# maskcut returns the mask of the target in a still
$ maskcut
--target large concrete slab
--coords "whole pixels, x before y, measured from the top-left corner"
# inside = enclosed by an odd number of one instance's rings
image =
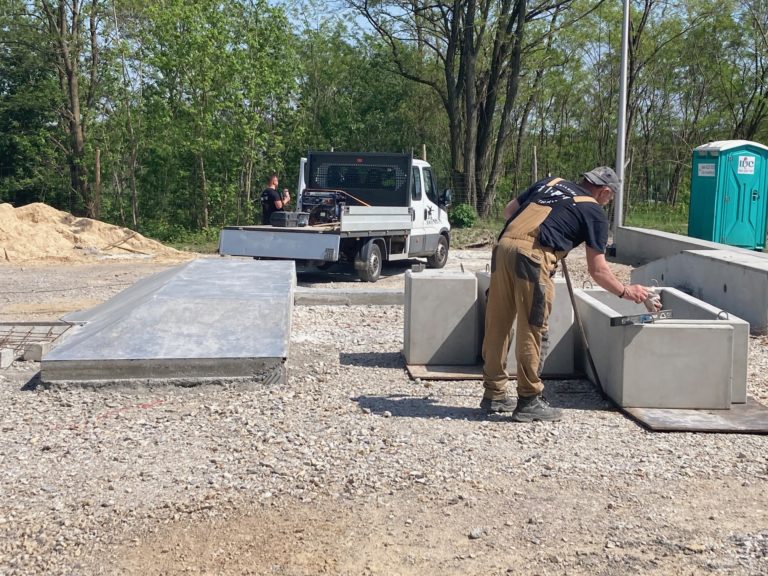
[[[660,259],[675,255],[687,250],[722,250],[751,255],[768,260],[768,254],[753,251],[741,248],[667,232],[649,229],[629,227],[618,227],[614,240],[616,247],[616,260],[624,264],[636,266]]]
[[[758,334],[768,333],[768,259],[750,252],[743,252],[712,250],[691,250],[650,263],[634,270],[631,276],[633,282],[649,285],[655,281],[660,285],[674,287],[740,318],[749,322],[751,331]]]
[[[710,320],[692,321],[683,317],[686,310],[673,311],[675,318],[647,324],[636,324],[610,327],[611,318],[638,314],[645,311],[643,307],[619,298],[603,290],[576,290],[576,301],[596,368],[605,393],[622,407],[643,408],[730,409],[734,366],[734,327],[730,321]],[[665,308],[670,298],[669,289],[658,289]]]
[[[407,363],[414,365],[428,365],[432,364],[453,365],[475,364],[479,353],[477,337],[477,281],[474,273],[445,270],[427,270],[415,273],[409,270],[405,274],[404,313],[404,355]]]
[[[573,310],[564,277],[557,275],[554,279],[555,287],[555,297],[548,323],[547,339],[542,342],[542,369],[541,376],[550,378],[574,376],[576,372],[574,362],[575,331]],[[476,272],[478,280],[479,340],[481,348],[484,335],[484,324],[487,296],[487,291],[490,285],[490,272]],[[507,372],[512,378],[516,374],[517,368],[515,353],[516,336],[513,329],[507,361]]]
[[[43,358],[40,377],[46,382],[69,381],[177,380],[192,383],[197,379],[224,378],[245,378],[273,382],[285,381],[284,363],[288,354],[293,294],[296,281],[294,262],[215,258],[198,260],[170,269],[138,282],[109,301],[92,309],[68,315],[64,320],[82,325],[69,331],[63,341]]]

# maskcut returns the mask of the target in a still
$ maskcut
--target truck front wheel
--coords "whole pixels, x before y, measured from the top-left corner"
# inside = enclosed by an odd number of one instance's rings
[[[441,235],[438,242],[438,245],[433,255],[427,258],[427,263],[428,267],[438,269],[444,267],[448,259],[449,245],[447,238],[443,235]]]
[[[379,247],[375,242],[369,241],[361,247],[355,259],[355,266],[359,276],[363,281],[370,282],[376,282],[380,276],[382,265],[382,260],[381,251]]]

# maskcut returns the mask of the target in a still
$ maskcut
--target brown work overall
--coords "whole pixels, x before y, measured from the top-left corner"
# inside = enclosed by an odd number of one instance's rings
[[[507,358],[512,331],[517,316],[516,358],[517,362],[517,390],[520,397],[534,396],[542,392],[544,386],[539,376],[542,336],[546,331],[554,294],[554,284],[552,277],[558,260],[567,254],[542,246],[538,242],[539,227],[551,211],[549,207],[530,203],[507,226],[493,252],[491,267],[491,279],[486,310],[483,350],[484,367],[483,375],[486,399],[499,400],[506,396],[509,376],[506,371]],[[592,196],[574,196],[574,202],[597,202]],[[548,183],[551,187],[560,179]]]

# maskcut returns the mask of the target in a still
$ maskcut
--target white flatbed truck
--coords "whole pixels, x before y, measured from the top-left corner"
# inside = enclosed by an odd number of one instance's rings
[[[338,262],[352,262],[361,279],[370,282],[378,280],[383,262],[426,257],[428,267],[442,268],[447,261],[450,243],[450,226],[446,209],[450,202],[450,191],[446,190],[438,196],[436,182],[431,166],[427,162],[413,159],[409,154],[351,153],[347,152],[315,152],[302,161],[297,205],[299,210],[295,225],[283,226],[265,225],[225,227],[220,233],[219,254],[266,259],[290,259],[302,264],[324,268]]]

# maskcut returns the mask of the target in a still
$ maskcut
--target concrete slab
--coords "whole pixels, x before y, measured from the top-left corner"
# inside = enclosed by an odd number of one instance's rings
[[[768,259],[750,252],[746,253],[715,250],[692,250],[662,259],[633,270],[631,277],[633,282],[649,285],[655,280],[659,285],[674,287],[748,322],[753,333],[760,334],[768,333]]]
[[[443,364],[452,365],[475,364],[479,353],[477,330],[478,314],[476,305],[477,293],[477,281],[474,273],[445,270],[427,270],[415,273],[409,270],[405,273],[404,316],[404,356],[408,364],[417,365]]]
[[[83,324],[69,331],[61,343],[42,359],[41,377],[44,382],[68,381],[183,380],[192,383],[199,378],[245,378],[273,382],[285,381],[284,363],[288,353],[295,274],[294,262],[221,258],[196,260],[160,273],[139,282],[105,303],[90,310],[67,315],[64,320]]]
[[[558,377],[570,377],[576,374],[574,359],[574,349],[576,336],[573,311],[565,280],[563,276],[556,276],[554,280],[555,284],[555,298],[549,320],[548,339],[542,343],[542,376],[551,378]],[[490,272],[476,272],[478,280],[479,340],[481,351],[484,332],[485,307],[487,299],[486,292],[490,285]],[[507,372],[513,378],[517,370],[515,352],[515,345],[516,339],[513,331],[507,362]]]
[[[622,407],[701,409],[730,409],[731,400],[734,347],[734,328],[731,323],[718,321],[680,322],[683,309],[673,319],[647,324],[610,327],[611,318],[638,314],[646,310],[642,306],[623,300],[601,289],[576,291],[576,300],[594,361],[606,394]],[[662,303],[666,308],[666,289],[659,289]]]

